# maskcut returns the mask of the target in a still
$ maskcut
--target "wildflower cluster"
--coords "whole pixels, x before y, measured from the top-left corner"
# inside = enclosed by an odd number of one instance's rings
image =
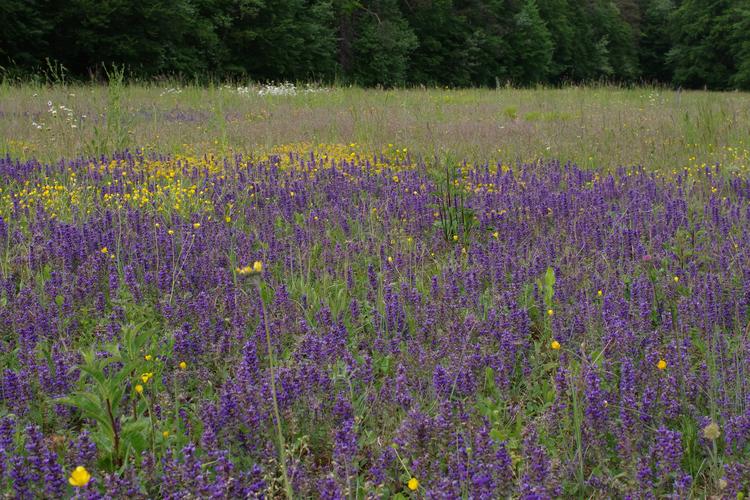
[[[430,497],[465,498],[636,497],[736,497],[750,488],[750,408],[745,382],[750,353],[747,332],[750,301],[750,180],[715,168],[657,176],[638,166],[607,173],[552,161],[512,165],[449,165],[451,189],[472,221],[447,234],[441,224],[441,178],[402,146],[375,153],[354,144],[276,147],[250,157],[170,156],[137,151],[49,164],[0,157],[0,491],[8,497],[257,498]]]

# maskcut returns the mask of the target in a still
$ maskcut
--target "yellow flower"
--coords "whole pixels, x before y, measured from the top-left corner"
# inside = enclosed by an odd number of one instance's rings
[[[105,247],[102,247],[100,251],[102,254],[106,254],[108,253],[108,249],[105,245]]]
[[[143,382],[144,383],[148,383],[149,379],[153,377],[153,373],[151,372],[146,372],[141,375],[141,379]]]
[[[453,235],[453,241],[457,241],[458,239],[458,235]]]
[[[70,476],[68,480],[71,485],[75,487],[82,487],[86,485],[90,480],[91,476],[84,466],[77,466],[73,471]]]
[[[495,231],[492,236],[496,239],[500,238],[499,237],[499,232],[497,231]]]
[[[144,358],[146,361],[150,361],[152,359],[152,355],[145,355]]]
[[[392,256],[388,256],[387,259],[388,263],[392,263],[393,261],[393,260]]]
[[[174,231],[170,229],[169,231],[168,229],[168,234],[171,235],[175,234],[174,233]]]
[[[197,222],[193,224],[193,228],[195,229],[199,229],[201,226],[202,225],[198,222]]]
[[[248,265],[245,266],[236,268],[236,272],[241,275],[245,275],[253,273],[252,272],[252,268]]]
[[[181,370],[185,370],[187,367],[187,363],[185,361],[181,361],[178,366]]]
[[[665,370],[667,366],[667,362],[663,359],[660,359],[657,364],[657,368],[660,370]]]
[[[236,272],[241,275],[258,274],[262,272],[263,266],[261,261],[255,261],[252,266],[248,265],[241,267],[236,268]]]
[[[168,438],[170,433],[168,433],[170,432],[165,430],[165,431],[162,432],[162,434],[164,438]]]
[[[231,216],[226,216],[225,218],[225,222],[228,223],[232,222],[231,221]]]
[[[139,384],[135,386],[135,390],[138,394],[142,394],[144,389],[142,385]]]
[[[554,310],[552,309],[548,309],[547,311],[547,315],[549,316],[553,316],[554,314]]]
[[[705,438],[713,441],[717,439],[721,434],[719,426],[715,422],[711,422],[703,428],[703,434]]]
[[[559,342],[557,340],[553,340],[550,345],[550,347],[554,350],[559,350],[561,346]]]
[[[412,491],[416,491],[419,487],[419,482],[416,478],[412,477],[408,482],[407,487]]]
[[[673,280],[674,280],[675,283],[679,282],[679,278],[678,276],[674,276]]]
[[[597,292],[597,296],[600,297],[602,297],[603,293],[602,290],[598,290]]]

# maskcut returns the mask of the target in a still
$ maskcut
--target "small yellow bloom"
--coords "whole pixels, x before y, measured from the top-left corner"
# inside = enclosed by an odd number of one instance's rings
[[[168,430],[167,432],[166,430],[162,432],[162,436],[165,438],[168,438],[170,434]]]
[[[73,471],[70,476],[68,480],[71,485],[75,487],[82,487],[86,485],[90,480],[91,476],[84,466],[77,466]]]
[[[453,241],[458,241],[458,235],[453,235]]]
[[[557,340],[553,340],[550,345],[550,347],[554,350],[559,350],[561,346],[559,342]]]
[[[416,478],[412,477],[408,482],[407,487],[412,491],[416,491],[419,487],[419,482]]]
[[[149,379],[153,377],[153,373],[151,372],[146,372],[148,373],[143,373],[141,376],[141,381],[142,379],[143,383],[148,383]]]
[[[187,363],[185,361],[181,361],[178,366],[181,370],[185,370],[187,367]]]
[[[255,261],[253,264],[253,272],[257,273],[261,273],[263,269],[263,266],[261,261]]]
[[[679,278],[678,276],[674,276],[673,280],[674,280],[675,283],[678,283],[679,282]]]
[[[547,311],[547,315],[549,316],[553,316],[554,314],[554,310],[552,309],[548,309]]]
[[[663,359],[660,359],[657,364],[657,368],[660,370],[665,370],[667,366],[667,362]]]
[[[152,355],[145,355],[144,358],[146,361],[150,361],[152,359]]]
[[[711,422],[703,428],[703,434],[705,438],[713,441],[717,439],[721,434],[719,426],[715,422]]]
[[[598,290],[597,292],[597,296],[600,297],[604,296],[603,295],[603,294],[602,290]]]
[[[174,233],[174,231],[170,229],[170,230],[167,231],[169,235],[173,235]]]
[[[493,233],[493,237],[496,239],[500,238],[499,237],[499,233],[500,232],[496,231]]]
[[[225,218],[225,222],[228,223],[232,222],[231,221],[231,216],[226,216]]]
[[[199,229],[201,226],[202,225],[198,222],[197,222],[193,224],[193,228],[195,229]]]
[[[142,385],[138,384],[135,386],[135,390],[138,394],[142,394],[144,389]]]
[[[102,254],[106,254],[108,253],[108,249],[105,245],[105,247],[102,247],[100,251]]]
[[[392,263],[393,262],[393,258],[390,256],[388,256],[387,259],[388,263]]]

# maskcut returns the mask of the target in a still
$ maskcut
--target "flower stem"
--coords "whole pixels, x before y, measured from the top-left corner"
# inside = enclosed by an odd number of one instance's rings
[[[275,379],[275,370],[273,352],[270,333],[265,305],[261,292],[260,282],[256,281],[257,290],[260,298],[269,360],[270,384],[272,396],[272,404],[274,413],[277,437],[278,441],[280,462],[281,466],[286,496],[291,500],[293,497],[293,490],[288,476],[285,457],[286,453],[284,437],[282,430],[280,413],[278,406]]]

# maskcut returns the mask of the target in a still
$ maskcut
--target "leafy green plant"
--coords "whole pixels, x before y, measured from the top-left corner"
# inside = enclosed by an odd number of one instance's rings
[[[528,282],[524,287],[521,294],[520,302],[526,310],[533,326],[533,330],[536,334],[541,335],[548,339],[552,336],[551,327],[551,318],[554,314],[554,288],[556,281],[555,273],[553,268],[548,267],[542,277],[538,278],[534,284]],[[535,291],[537,291],[541,299],[542,304],[537,304],[536,295]]]
[[[44,76],[48,85],[53,85],[66,86],[66,77],[69,70],[62,63],[56,60],[50,60],[49,58],[45,58],[46,65],[46,69],[43,69]]]
[[[475,211],[466,205],[465,192],[461,185],[461,180],[457,172],[449,166],[450,162],[446,161],[444,173],[444,179],[436,183],[436,191],[432,193],[438,201],[433,206],[437,209],[438,217],[434,225],[439,228],[446,241],[453,242],[460,240],[468,241],[471,232],[478,224]]]
[[[109,70],[105,65],[104,70],[107,77],[107,104],[104,127],[94,125],[93,136],[88,148],[89,155],[96,155],[105,152],[110,153],[124,150],[128,144],[128,121],[122,105],[122,99],[125,88],[125,67],[113,64]]]
[[[91,435],[101,454],[100,458],[104,466],[111,469],[119,468],[132,456],[136,456],[150,447],[153,451],[155,441],[153,416],[145,386],[156,385],[157,378],[149,369],[146,352],[151,337],[143,332],[138,325],[128,324],[123,327],[123,342],[105,344],[103,351],[99,352],[93,347],[81,352],[83,360],[76,368],[80,371],[79,388],[68,396],[57,399],[58,403],[69,405],[80,411],[82,417],[92,420],[97,428]]]

